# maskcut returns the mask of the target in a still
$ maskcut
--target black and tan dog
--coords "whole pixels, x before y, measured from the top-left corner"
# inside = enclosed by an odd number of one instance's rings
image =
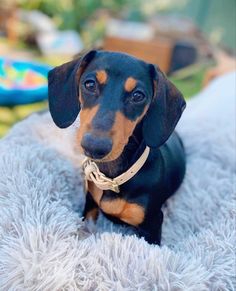
[[[135,227],[139,236],[143,236],[149,243],[160,243],[163,218],[161,208],[164,202],[175,192],[182,182],[185,171],[185,154],[181,140],[174,131],[176,125],[185,107],[185,102],[181,94],[157,67],[125,54],[112,52],[92,50],[81,58],[55,68],[49,72],[49,106],[52,117],[56,125],[61,128],[69,127],[76,119],[80,111],[80,125],[76,134],[76,139],[78,146],[83,154],[95,161],[101,171],[108,177],[113,178],[128,170],[140,157],[148,145],[150,149],[148,157],[141,169],[130,179],[119,187],[121,192],[117,193],[111,190],[102,190],[89,180],[84,216],[96,218],[99,209],[113,221],[126,223]]]

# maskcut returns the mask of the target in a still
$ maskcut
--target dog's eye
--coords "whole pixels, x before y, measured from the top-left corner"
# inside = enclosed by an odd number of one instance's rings
[[[96,90],[96,84],[94,80],[88,80],[84,82],[84,87],[88,90],[92,92],[95,92]]]
[[[139,91],[134,91],[132,94],[132,96],[131,101],[135,103],[141,103],[145,98],[145,94],[143,92]]]

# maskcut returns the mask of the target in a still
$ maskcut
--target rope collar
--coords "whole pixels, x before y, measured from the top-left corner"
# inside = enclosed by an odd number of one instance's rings
[[[92,181],[99,189],[104,190],[111,190],[117,193],[119,193],[119,186],[123,184],[132,178],[142,167],[146,161],[148,157],[150,150],[150,149],[147,145],[143,153],[139,158],[127,171],[120,175],[112,179],[107,177],[99,169],[96,163],[92,160],[88,158],[85,159],[82,164],[82,168],[84,172],[86,181]]]

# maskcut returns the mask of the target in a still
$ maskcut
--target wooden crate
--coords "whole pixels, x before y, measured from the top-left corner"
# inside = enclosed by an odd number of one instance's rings
[[[172,51],[173,49],[173,44],[171,40],[165,39],[156,39],[149,41],[131,40],[115,37],[107,36],[104,41],[103,49],[110,51],[117,51],[126,53],[130,54],[147,62],[151,63],[156,64],[160,67],[163,72],[167,73],[169,70],[171,62]]]

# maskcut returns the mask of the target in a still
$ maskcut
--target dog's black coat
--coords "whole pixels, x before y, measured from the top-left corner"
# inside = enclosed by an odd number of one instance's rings
[[[185,107],[185,102],[181,94],[165,77],[158,68],[130,56],[124,54],[100,51],[91,51],[82,58],[56,68],[49,73],[49,106],[54,122],[61,128],[67,127],[73,123],[77,116],[82,105],[82,110],[89,109],[99,105],[99,109],[93,119],[91,125],[92,129],[90,137],[99,132],[100,135],[90,142],[86,141],[85,147],[89,146],[90,154],[94,154],[91,149],[96,151],[96,144],[101,135],[111,130],[114,125],[117,112],[121,112],[125,119],[133,122],[137,121],[147,107],[148,109],[144,117],[137,123],[128,143],[117,159],[107,162],[97,161],[100,170],[113,179],[128,169],[139,157],[147,145],[151,148],[149,156],[141,170],[132,178],[120,187],[120,194],[109,190],[103,192],[101,201],[111,201],[121,198],[131,204],[140,205],[144,208],[144,218],[142,222],[135,226],[139,235],[144,237],[150,243],[160,243],[161,237],[161,226],[164,218],[161,209],[164,202],[177,190],[183,179],[185,171],[185,156],[183,144],[177,134],[173,131]],[[92,195],[88,192],[84,214],[99,206],[94,202]],[[95,71],[106,70],[109,79],[102,84],[97,84]],[[124,89],[124,82],[131,77],[136,80],[135,87],[130,93]],[[87,80],[94,81],[96,85],[94,92],[87,90],[84,86]],[[133,93],[138,91],[146,97],[140,102],[133,102]],[[83,98],[83,105],[78,101],[79,89]],[[116,222],[121,221],[117,218],[105,213],[111,219]]]

